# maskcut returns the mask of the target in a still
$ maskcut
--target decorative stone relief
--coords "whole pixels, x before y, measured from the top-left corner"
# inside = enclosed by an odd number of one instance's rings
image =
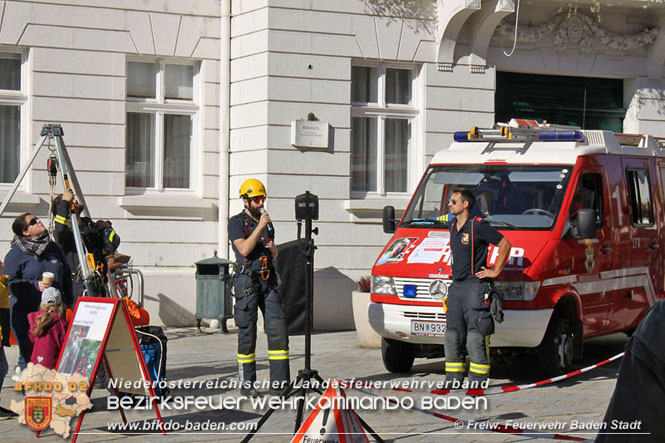
[[[601,44],[615,51],[624,52],[654,43],[659,31],[658,27],[646,28],[640,32],[630,35],[624,35],[611,32],[601,28],[596,21],[586,15],[580,14],[570,15],[564,13],[554,16],[549,22],[535,26],[518,26],[517,40],[522,43],[535,43],[541,40],[547,35],[552,34],[553,45],[556,50],[563,50],[569,45],[577,45],[582,52],[590,52],[593,46],[594,38]],[[495,36],[499,38],[513,38],[515,30],[514,24],[502,23],[495,32]]]

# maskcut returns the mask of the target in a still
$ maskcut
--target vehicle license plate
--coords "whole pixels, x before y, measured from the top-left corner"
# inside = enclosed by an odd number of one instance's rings
[[[446,327],[446,322],[411,320],[411,335],[432,336],[441,336],[445,335]]]

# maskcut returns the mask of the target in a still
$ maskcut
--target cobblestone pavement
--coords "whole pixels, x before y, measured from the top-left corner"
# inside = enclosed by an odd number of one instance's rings
[[[390,390],[368,390],[372,395],[346,390],[347,394],[367,402],[377,394],[402,398],[402,405],[407,406],[410,398],[416,408],[436,399],[439,403],[437,413],[479,424],[477,429],[467,423],[458,430],[454,423],[411,408],[399,408],[395,410],[361,408],[356,411],[385,441],[516,441],[535,440],[536,436],[518,436],[489,432],[479,428],[490,423],[506,424],[511,421],[525,427],[527,423],[551,427],[538,432],[567,434],[593,439],[597,431],[571,428],[576,424],[592,427],[602,419],[615,385],[620,359],[561,382],[527,390],[486,396],[478,409],[449,409],[442,409],[448,397],[417,393],[407,393]],[[246,431],[228,431],[228,426],[241,427],[258,421],[263,411],[254,409],[247,401],[241,403],[240,408],[198,410],[192,406],[185,410],[161,409],[166,425],[180,431],[172,431],[165,437],[157,433],[148,434],[128,431],[109,431],[108,425],[121,422],[118,410],[107,410],[107,390],[95,389],[92,394],[94,409],[86,414],[78,441],[110,441],[127,438],[149,442],[241,441]],[[354,331],[348,332],[316,334],[312,337],[312,351],[311,366],[324,378],[370,380],[374,381],[435,382],[443,380],[443,360],[417,360],[409,374],[389,374],[383,367],[380,350],[360,348]],[[194,328],[167,330],[168,342],[167,380],[223,382],[236,379],[235,334],[200,333]],[[527,357],[508,362],[493,362],[491,386],[508,386],[536,382],[542,378],[535,371],[535,361]],[[276,411],[258,432],[253,441],[290,441],[297,410],[287,407]],[[576,364],[577,369],[588,366],[620,353],[626,342],[626,335],[618,334],[586,342],[584,359]],[[0,422],[0,439],[3,443],[31,439],[35,434],[13,419]],[[172,389],[173,396],[212,396],[214,405],[221,398],[236,397],[239,391],[221,387],[209,389]],[[16,346],[6,349],[10,370],[2,388],[1,404],[6,407],[11,399],[21,399],[21,394],[14,391],[11,373],[17,358]],[[291,340],[291,370],[294,377],[304,366],[304,336],[293,336]],[[260,335],[257,347],[257,362],[259,379],[269,376],[265,335]],[[129,423],[142,426],[155,418],[153,410],[126,410]],[[227,426],[227,430],[214,432],[198,431],[186,427],[202,426],[208,423]],[[39,441],[63,441],[50,430],[43,433]],[[262,398],[269,398],[263,389]]]

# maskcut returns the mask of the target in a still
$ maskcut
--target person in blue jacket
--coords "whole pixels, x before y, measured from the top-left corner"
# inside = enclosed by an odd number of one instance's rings
[[[17,299],[12,311],[12,323],[21,355],[26,361],[30,361],[32,346],[28,335],[30,327],[28,319],[28,314],[39,310],[42,291],[51,285],[60,290],[62,294],[63,301],[67,306],[71,306],[72,300],[72,287],[71,272],[61,248],[54,242],[50,240],[47,230],[39,218],[30,213],[26,213],[17,217],[11,226],[15,236],[11,243],[12,247],[5,258],[4,274],[8,275],[7,284],[10,291]],[[49,283],[42,281],[43,272],[50,272],[54,274],[53,282]]]

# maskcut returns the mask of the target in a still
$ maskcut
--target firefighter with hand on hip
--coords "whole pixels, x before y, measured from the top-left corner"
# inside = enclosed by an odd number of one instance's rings
[[[274,241],[274,230],[269,216],[263,208],[266,197],[265,186],[257,179],[248,179],[241,184],[239,195],[244,201],[244,211],[230,218],[228,226],[229,236],[236,259],[234,267],[233,294],[235,298],[234,317],[236,325],[239,329],[237,354],[238,368],[242,395],[256,397],[258,393],[254,385],[256,381],[256,359],[255,352],[257,333],[257,307],[264,314],[265,328],[268,338],[268,357],[270,369],[270,395],[279,395],[290,379],[288,341],[285,313],[283,301],[278,291],[278,279],[273,263],[279,253]]]
[[[492,280],[500,274],[507,261],[511,246],[507,239],[481,218],[470,215],[475,199],[472,191],[462,188],[454,188],[448,203],[449,213],[456,216],[450,223],[450,241],[452,256],[452,281],[447,300],[447,328],[445,336],[445,351],[446,387],[454,389],[462,386],[465,370],[465,345],[470,358],[469,383],[471,387],[477,387],[488,379],[490,370],[489,347],[489,337],[494,331],[494,322],[490,311]],[[498,257],[493,268],[487,268],[488,243],[497,245],[499,249]]]

